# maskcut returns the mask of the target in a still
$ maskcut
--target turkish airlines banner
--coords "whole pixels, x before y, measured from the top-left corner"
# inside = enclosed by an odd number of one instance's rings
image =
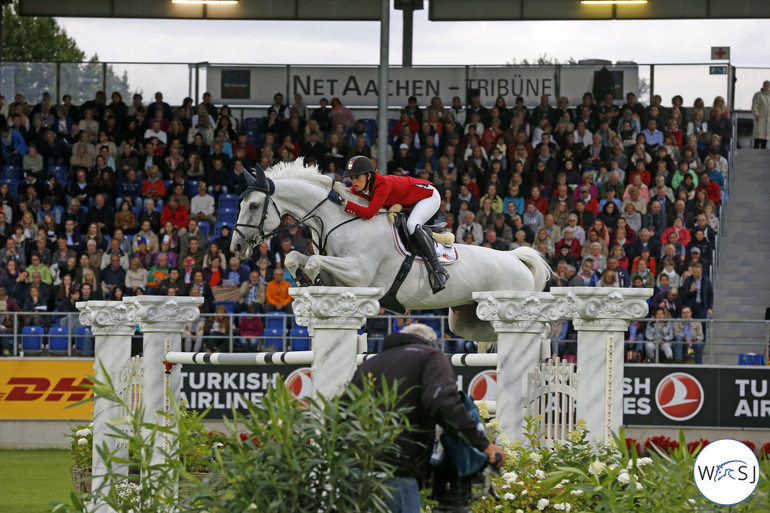
[[[757,366],[723,367],[697,366],[680,367],[661,365],[627,365],[624,369],[625,376],[623,385],[624,405],[624,424],[632,426],[677,426],[770,428],[770,368]],[[227,367],[185,366],[182,370],[182,397],[192,409],[201,410],[212,407],[209,418],[220,418],[230,415],[232,407],[244,407],[243,397],[257,403],[269,387],[274,384],[278,374],[283,375],[290,390],[301,399],[313,393],[310,368],[305,366],[237,366]],[[494,368],[472,367],[455,367],[458,387],[477,400],[494,401],[496,396],[496,372]]]

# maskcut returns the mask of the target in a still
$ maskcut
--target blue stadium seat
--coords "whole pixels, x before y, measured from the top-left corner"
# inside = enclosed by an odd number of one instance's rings
[[[198,224],[199,229],[202,234],[203,234],[205,239],[208,240],[208,238],[210,230],[210,224],[206,221],[199,221]]]
[[[237,218],[237,210],[230,208],[220,208],[217,212],[217,216],[218,220],[231,226],[235,225]]]
[[[68,338],[69,329],[67,327],[56,325],[52,325],[49,329],[49,338],[48,345],[50,354],[68,354],[69,341]]]
[[[290,321],[286,316],[285,312],[279,311],[273,311],[265,314],[263,321],[266,329],[275,329],[282,330],[286,327],[290,326]]]
[[[80,326],[75,329],[76,345],[76,349],[77,353],[82,354],[84,349],[85,343],[87,337],[93,337],[90,327],[86,326]]]
[[[200,180],[187,180],[187,182],[189,186],[192,191],[196,191]]]
[[[4,183],[9,185],[8,186],[8,190],[10,195],[12,196],[16,196],[17,194],[19,182],[18,180],[2,178],[1,180],[0,178],[0,185]]]
[[[232,228],[232,225],[228,223],[221,221],[217,221],[214,226],[214,229],[212,234],[211,235],[210,239],[212,240],[218,238],[221,234],[222,227],[225,226]]]
[[[237,211],[238,205],[238,195],[234,194],[221,194],[218,199],[218,205],[220,209],[229,208]]]
[[[245,118],[243,121],[243,128],[245,132],[252,131],[259,131],[262,122],[262,118],[256,117],[249,118]]]
[[[368,135],[371,142],[373,145],[376,135],[377,137],[377,122],[375,119],[368,118],[359,120],[364,124],[364,132]]]
[[[397,119],[388,118],[388,134],[390,134],[392,132],[396,125],[398,121]]]
[[[290,330],[291,350],[296,351],[305,351],[310,350],[311,344],[311,339],[309,335],[307,327],[300,326],[296,326]]]
[[[0,178],[5,179],[12,179],[18,181],[22,180],[22,169],[20,166],[10,165],[3,165],[0,174]]]
[[[68,171],[66,166],[52,166],[48,168],[48,173],[55,176],[59,184],[66,188],[67,172]]]
[[[269,328],[264,330],[263,337],[264,335],[264,343],[266,347],[271,345],[275,347],[277,351],[283,351],[283,332],[279,329]]]
[[[221,305],[225,306],[228,314],[232,314],[235,313],[235,309],[237,305],[237,302],[228,300],[224,300],[222,301],[217,301],[216,304],[217,307]]]
[[[22,329],[22,349],[25,353],[32,354],[42,354],[43,340],[45,332],[44,328],[39,326],[24,326]]]

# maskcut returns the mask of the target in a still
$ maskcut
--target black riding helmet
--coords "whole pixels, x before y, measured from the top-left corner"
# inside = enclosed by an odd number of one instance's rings
[[[363,174],[369,175],[367,178],[365,190],[371,190],[376,172],[374,165],[368,157],[361,155],[353,157],[348,161],[343,177],[351,177]]]
[[[348,161],[343,177],[351,177],[363,174],[373,173],[376,172],[374,166],[368,157],[362,155],[358,155],[353,157]]]

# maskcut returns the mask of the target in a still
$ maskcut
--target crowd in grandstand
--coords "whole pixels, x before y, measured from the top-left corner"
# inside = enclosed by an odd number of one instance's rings
[[[580,105],[570,106],[567,98],[542,97],[539,105],[529,109],[519,97],[510,108],[501,96],[489,107],[472,95],[467,106],[457,95],[447,107],[438,96],[422,107],[414,96],[388,127],[388,141],[379,141],[374,120],[357,118],[337,97],[310,109],[297,94],[289,105],[279,92],[263,118],[236,119],[228,105],[214,106],[207,92],[196,106],[191,98],[172,108],[159,91],[149,104],[137,93],[127,105],[116,91],[109,100],[102,91],[78,107],[65,94],[57,106],[47,92],[35,103],[16,93],[12,103],[0,98],[0,193],[3,203],[0,213],[0,307],[4,312],[24,311],[23,324],[46,326],[50,319],[39,311],[75,312],[76,301],[144,294],[205,296],[204,313],[217,313],[190,327],[189,349],[222,350],[232,327],[223,301],[239,312],[291,311],[290,276],[281,266],[288,251],[313,252],[308,231],[293,225],[260,245],[248,263],[231,256],[229,239],[237,211],[237,197],[246,187],[244,172],[257,162],[263,167],[300,157],[338,179],[347,159],[358,154],[376,158],[379,144],[385,144],[389,162],[378,165],[381,171],[430,179],[443,197],[435,222],[446,222],[460,244],[475,244],[502,250],[531,245],[549,261],[556,274],[550,286],[655,287],[651,308],[655,323],[635,323],[629,332],[631,358],[653,358],[656,345],[671,360],[682,360],[685,345],[693,342],[697,362],[701,360],[703,332],[687,321],[684,328],[666,318],[708,318],[713,304],[713,289],[709,280],[732,129],[724,100],[718,96],[709,107],[699,98],[687,109],[678,95],[665,107],[657,94],[646,107],[630,92],[624,100],[585,94]],[[241,321],[244,348],[257,348],[262,326]],[[11,318],[3,313],[0,333],[7,350]],[[567,322],[554,339],[569,339]]]

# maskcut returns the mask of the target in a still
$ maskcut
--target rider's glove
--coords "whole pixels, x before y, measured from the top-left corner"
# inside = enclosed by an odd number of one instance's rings
[[[344,201],[340,194],[335,190],[331,190],[328,194],[328,199],[333,202],[339,205],[343,205]]]

